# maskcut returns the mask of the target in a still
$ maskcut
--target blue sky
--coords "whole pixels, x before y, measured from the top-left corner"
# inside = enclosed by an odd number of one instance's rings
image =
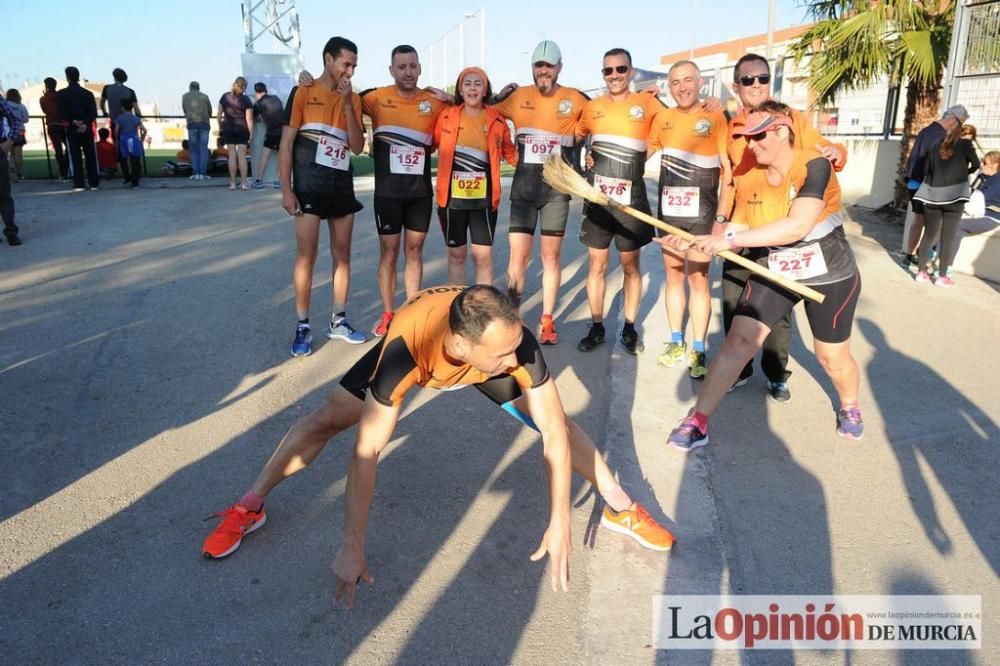
[[[598,71],[602,52],[617,45],[630,49],[637,67],[657,65],[662,54],[766,31],[768,0],[718,0],[712,3],[689,0],[610,2],[469,1],[466,6],[452,1],[335,3],[321,0],[296,0],[302,35],[302,52],[307,69],[320,69],[322,46],[331,35],[347,36],[359,45],[359,66],[355,79],[359,88],[390,83],[386,68],[392,46],[408,42],[421,51],[457,25],[465,14],[486,7],[487,24],[485,68],[493,82],[530,81],[527,54],[540,39],[553,39],[561,45],[564,59],[563,83],[586,89],[601,84]],[[81,4],[56,0],[43,6],[31,3],[5,3],[3,53],[0,74],[4,89],[60,73],[67,64],[75,64],[88,80],[110,80],[111,68],[123,66],[141,101],[158,101],[162,113],[175,113],[189,81],[196,78],[212,99],[225,92],[240,69],[243,49],[241,2],[234,0],[161,0],[157,2],[92,2]],[[776,29],[802,23],[806,14],[801,0],[777,0]],[[470,65],[479,60],[479,23],[470,19],[467,23]],[[452,66],[458,60],[457,29],[450,35]],[[429,64],[424,57],[424,80],[428,82]]]

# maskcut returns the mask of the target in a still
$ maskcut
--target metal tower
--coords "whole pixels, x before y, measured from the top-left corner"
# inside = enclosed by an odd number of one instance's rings
[[[243,25],[246,53],[290,53],[298,56],[301,43],[298,16],[294,0],[243,0],[242,5]],[[267,48],[266,39],[269,35],[271,39],[271,49]]]

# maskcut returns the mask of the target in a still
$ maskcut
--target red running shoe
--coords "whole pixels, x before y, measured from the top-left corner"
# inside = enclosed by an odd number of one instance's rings
[[[263,508],[258,512],[253,512],[240,504],[237,504],[210,517],[221,517],[222,521],[206,538],[203,545],[203,557],[210,559],[221,559],[233,553],[240,545],[243,538],[263,526],[266,521],[266,515]]]

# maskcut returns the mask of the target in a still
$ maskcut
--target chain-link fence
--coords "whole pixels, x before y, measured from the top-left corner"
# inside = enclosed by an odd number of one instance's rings
[[[945,88],[946,105],[963,104],[969,112],[969,122],[977,128],[979,142],[985,149],[1000,149],[1000,0],[966,0],[957,7],[955,29]]]

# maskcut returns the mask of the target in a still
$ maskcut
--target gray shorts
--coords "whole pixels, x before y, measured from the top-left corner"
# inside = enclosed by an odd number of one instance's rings
[[[536,202],[532,201],[512,200],[510,207],[509,232],[533,235],[539,219],[541,220],[541,227],[540,234],[544,236],[564,236],[567,223],[569,208],[569,200],[556,200]]]

